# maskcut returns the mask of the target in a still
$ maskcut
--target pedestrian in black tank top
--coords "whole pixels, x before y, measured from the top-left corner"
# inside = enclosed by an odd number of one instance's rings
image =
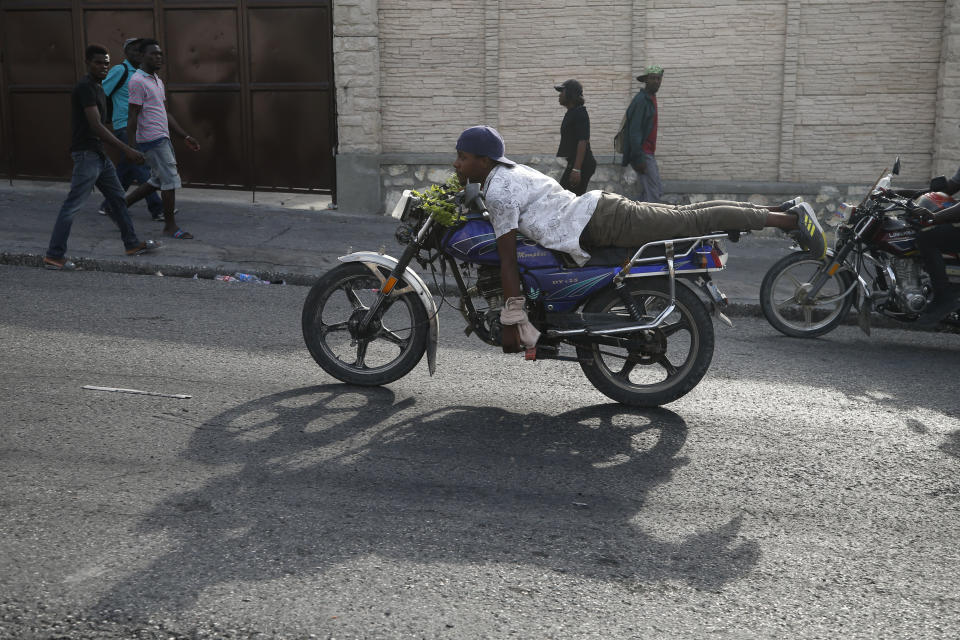
[[[584,102],[582,85],[574,78],[554,87],[559,93],[559,104],[567,109],[561,125],[561,140],[556,156],[567,159],[567,166],[559,181],[560,185],[577,195],[582,195],[587,191],[588,183],[596,168],[596,162],[589,145],[590,131],[589,117]]]

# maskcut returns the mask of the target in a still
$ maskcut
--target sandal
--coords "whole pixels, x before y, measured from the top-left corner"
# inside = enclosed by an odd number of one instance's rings
[[[43,263],[44,268],[50,270],[73,271],[78,269],[76,264],[73,262],[64,258],[57,259],[44,256]]]
[[[159,248],[161,245],[153,240],[147,240],[125,251],[127,256],[136,256],[151,252]]]
[[[177,239],[182,239],[187,240],[192,239],[195,237],[190,233],[178,228],[174,233],[170,234],[165,234],[171,237]]]

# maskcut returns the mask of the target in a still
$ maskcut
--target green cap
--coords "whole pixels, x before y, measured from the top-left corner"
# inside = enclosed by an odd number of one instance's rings
[[[664,72],[663,66],[657,65],[647,65],[643,70],[641,75],[637,76],[637,80],[638,80],[644,83],[649,75],[658,75],[662,76]]]

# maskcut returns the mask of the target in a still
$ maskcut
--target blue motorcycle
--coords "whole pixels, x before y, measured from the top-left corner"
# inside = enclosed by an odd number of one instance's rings
[[[680,398],[696,386],[710,368],[714,347],[713,313],[729,324],[721,310],[727,299],[712,282],[710,274],[723,269],[727,258],[719,241],[726,238],[736,241],[739,232],[719,232],[708,235],[651,242],[634,249],[604,248],[590,250],[591,260],[581,268],[567,255],[552,251],[518,236],[518,264],[529,320],[542,334],[535,348],[527,350],[527,360],[575,360],[596,389],[618,402],[635,406],[659,406]],[[406,248],[398,260],[381,252],[360,251],[338,258],[343,263],[321,277],[308,294],[301,316],[306,346],[317,363],[334,378],[356,385],[384,385],[408,374],[426,354],[430,374],[435,373],[440,310],[434,296],[453,297],[467,324],[465,331],[494,346],[501,345],[500,313],[504,303],[495,236],[478,185],[470,185],[455,197],[461,218],[451,226],[443,226],[423,208],[421,200],[406,191],[393,213],[401,221],[395,237]],[[433,289],[410,265],[414,261],[432,274]]]

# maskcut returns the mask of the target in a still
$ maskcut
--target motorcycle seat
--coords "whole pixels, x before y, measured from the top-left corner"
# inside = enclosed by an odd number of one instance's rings
[[[616,247],[584,247],[591,257],[585,266],[595,267],[602,266],[621,266],[635,254],[639,247],[630,248]],[[665,253],[663,245],[656,245],[644,251],[643,258],[664,257]],[[674,251],[676,255],[682,255],[688,251],[697,241],[689,241],[674,244]],[[746,232],[736,231],[718,231],[707,235],[726,233],[730,241],[735,242],[739,241],[741,234]],[[575,264],[570,257],[566,256],[564,264]]]
[[[632,248],[614,247],[601,247],[587,250],[591,257],[585,266],[621,266],[635,254],[639,247]],[[641,257],[645,258],[664,257],[666,252],[661,244],[647,249]],[[694,242],[685,242],[674,245],[675,254],[684,254],[693,246]]]

